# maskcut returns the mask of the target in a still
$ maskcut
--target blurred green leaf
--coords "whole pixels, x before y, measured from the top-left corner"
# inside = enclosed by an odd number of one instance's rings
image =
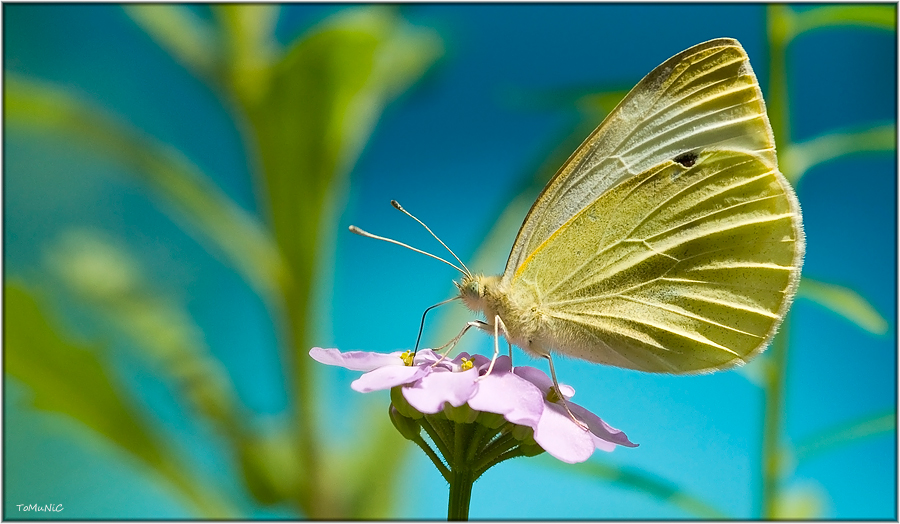
[[[801,520],[821,519],[825,511],[827,494],[819,484],[812,481],[807,481],[801,484],[779,489],[775,497],[772,519],[789,520]]]
[[[24,286],[7,282],[4,288],[4,366],[7,374],[21,381],[32,389],[35,408],[68,416],[104,437],[160,473],[181,490],[204,516],[224,518],[233,515],[233,509],[226,501],[213,497],[195,480],[190,478],[172,458],[145,419],[139,416],[136,407],[123,396],[104,365],[91,349],[64,340],[41,309],[37,301]]]
[[[501,274],[516,235],[539,190],[529,187],[511,201],[502,212],[489,230],[472,258],[466,264],[474,271],[495,274]],[[473,316],[472,311],[458,305],[448,305],[437,310],[437,328],[424,332],[423,341],[424,347],[436,347],[454,338]],[[481,337],[477,334],[470,334],[461,339],[453,351],[453,355],[463,351],[478,354],[477,345],[485,343],[486,338]],[[410,339],[410,349],[415,341]],[[452,287],[448,281],[448,293]]]
[[[766,352],[758,355],[746,364],[733,369],[734,372],[743,377],[756,386],[761,387],[765,387],[769,376],[773,372],[771,359]]]
[[[78,420],[150,464],[158,466],[164,462],[162,447],[144,420],[137,416],[135,408],[121,396],[118,387],[113,383],[104,366],[91,350],[65,341],[55,330],[41,310],[36,300],[20,285],[9,283],[4,286],[5,358],[6,372],[30,386],[35,393],[34,404],[36,408],[65,414]]]
[[[837,447],[854,443],[861,439],[895,431],[897,422],[895,412],[890,412],[867,416],[858,420],[841,424],[818,433],[802,440],[795,447],[795,456],[798,461],[804,461]]]
[[[610,88],[604,86],[600,88],[594,87],[566,87],[543,90],[508,89],[502,94],[501,103],[515,110],[532,112],[537,111],[560,110],[569,110],[575,107],[594,123],[593,127],[597,127],[605,115],[612,111],[628,92],[628,89]]]
[[[257,3],[251,4],[228,3],[211,5],[219,24],[227,52],[227,79],[231,88],[245,104],[256,104],[265,93],[269,80],[270,67],[276,58],[278,45],[273,35],[281,7],[276,4]]]
[[[183,64],[201,76],[213,77],[221,59],[218,55],[217,38],[212,27],[193,13],[189,7],[179,5],[158,3],[160,4],[126,4],[122,6],[128,16],[151,36],[162,47],[172,54]]]
[[[283,285],[287,274],[279,252],[261,222],[233,202],[178,150],[166,144],[160,143],[121,123],[61,88],[8,75],[6,79],[4,96],[7,124],[26,127],[39,132],[58,134],[130,167],[157,194],[163,198],[163,208],[184,225],[187,230],[225,254],[250,283],[264,296],[268,297]]]
[[[582,108],[582,118],[568,133],[560,138],[548,150],[537,153],[534,170],[524,173],[519,184],[510,191],[507,204],[495,214],[496,219],[485,234],[483,240],[470,260],[463,259],[472,270],[489,274],[498,274],[502,272],[516,236],[527,213],[546,184],[590,133],[599,125],[605,113],[603,108],[589,103]],[[457,306],[446,306],[437,311],[437,329],[426,331],[423,341],[426,347],[440,345],[453,338],[472,317],[472,313],[466,308]],[[478,352],[474,345],[484,340],[475,335],[462,338],[454,351]],[[613,92],[605,103],[614,106],[618,101]]]
[[[382,405],[382,410],[368,410],[372,415],[363,427],[363,431],[357,432],[357,442],[350,446],[352,452],[347,454],[346,447],[339,452],[344,458],[346,468],[338,481],[346,484],[343,488],[347,498],[346,516],[353,519],[389,519],[396,508],[396,495],[401,477],[402,462],[412,448],[409,444],[395,429]]]
[[[551,457],[543,456],[539,458],[541,464],[552,468],[590,478],[607,481],[624,488],[634,490],[675,506],[695,517],[722,520],[729,518],[726,514],[699,498],[689,494],[672,482],[636,468],[624,467],[601,462],[595,458],[586,462],[575,464],[565,464]]]
[[[347,175],[387,101],[407,88],[422,75],[440,51],[439,41],[432,32],[413,28],[381,6],[342,11],[293,45],[281,61],[273,66],[269,88],[261,102],[248,108],[265,182],[268,203],[278,243],[290,263],[295,281],[288,297],[288,309],[296,337],[306,336],[305,323],[313,273],[318,264],[329,266],[329,260],[317,260],[317,253],[330,253],[332,227],[322,228],[336,220],[336,201],[342,198]],[[305,348],[305,341],[296,340],[298,347]]]
[[[221,424],[223,428],[235,431],[239,422],[236,410],[237,397],[224,366],[210,354],[200,329],[193,321],[188,312],[173,299],[158,292],[145,280],[139,263],[123,246],[107,238],[98,231],[71,229],[64,231],[44,252],[45,263],[78,297],[95,308],[117,329],[129,337],[145,352],[143,356],[176,382],[180,392],[193,408]]]
[[[817,281],[804,277],[801,281],[797,296],[809,299],[844,317],[869,332],[880,335],[885,334],[889,328],[888,322],[877,312],[873,306],[853,290],[840,286]]]
[[[295,494],[299,476],[298,463],[292,433],[280,428],[269,429],[239,440],[236,451],[240,467],[246,484],[253,497],[259,502],[265,505],[272,505],[291,499]]]
[[[894,124],[889,124],[860,130],[829,133],[805,142],[792,144],[787,147],[781,158],[784,173],[792,183],[796,185],[802,176],[812,167],[843,156],[859,153],[872,152],[896,152],[896,128]]]
[[[579,98],[575,103],[582,111],[599,115],[604,116],[611,112],[621,101],[627,94],[630,90],[616,90],[612,91],[599,91],[587,94]],[[597,118],[594,128],[601,123],[602,118]]]
[[[308,324],[315,299],[313,281],[331,278],[335,222],[342,206],[348,174],[369,137],[385,105],[420,78],[441,52],[441,42],[433,31],[412,26],[397,16],[394,9],[382,6],[343,9],[293,43],[266,73],[260,98],[237,96],[247,115],[254,151],[263,179],[267,207],[278,244],[289,265],[292,279],[283,294],[288,332],[288,374],[292,380],[297,432],[295,436],[300,472],[299,505],[310,518],[332,515],[331,501],[320,495],[323,484],[320,477],[326,473],[320,465],[315,416],[316,382],[308,352],[310,334]]]
[[[287,255],[295,272],[309,272],[313,267],[322,216],[331,200],[342,197],[346,176],[371,132],[385,104],[420,77],[440,52],[439,42],[433,33],[408,26],[383,6],[343,11],[298,41],[273,68],[269,88],[261,102],[248,108],[265,178],[269,204],[279,244]]]
[[[895,4],[872,5],[859,4],[855,5],[829,5],[803,11],[791,11],[793,16],[790,25],[789,39],[802,33],[810,31],[832,27],[861,27],[896,31],[896,24],[897,12]]]

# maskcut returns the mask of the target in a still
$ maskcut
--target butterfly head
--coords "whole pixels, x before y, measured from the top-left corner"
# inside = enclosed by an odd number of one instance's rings
[[[491,292],[497,285],[499,277],[493,276],[486,276],[481,274],[465,275],[460,281],[454,283],[458,288],[460,296],[468,308],[474,311],[485,311],[487,305],[486,298],[492,294]]]

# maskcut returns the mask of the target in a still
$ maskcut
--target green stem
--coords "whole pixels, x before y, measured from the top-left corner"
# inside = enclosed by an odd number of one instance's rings
[[[511,449],[517,442],[514,436],[510,433],[506,433],[498,438],[487,446],[479,455],[476,460],[475,465],[476,470],[480,471],[484,471],[499,462],[498,458]]]
[[[779,462],[781,445],[782,415],[784,403],[784,384],[786,373],[790,319],[789,313],[784,320],[768,351],[770,360],[764,384],[764,413],[761,458],[760,515],[764,518],[772,518],[775,512],[780,468]],[[772,5],[767,8],[768,22],[769,61],[770,65],[769,76],[768,111],[775,138],[781,143],[781,152],[791,143],[789,115],[789,94],[787,81],[786,52],[793,21],[793,11],[787,5]]]
[[[484,447],[484,443],[488,442],[493,435],[497,433],[497,430],[492,431],[488,427],[481,424],[475,424],[475,429],[471,437],[471,443],[470,443],[466,458],[467,463],[473,463],[479,450],[480,450]]]
[[[469,507],[471,498],[472,489],[475,479],[474,471],[470,468],[458,465],[452,469],[451,476],[448,506],[448,521],[455,520],[455,521],[468,520]]]
[[[789,315],[784,321],[769,350],[771,360],[771,364],[768,368],[764,392],[764,427],[762,445],[761,486],[761,516],[765,519],[774,518],[780,472],[780,440],[783,420],[782,415],[784,403],[784,385],[786,373],[788,348],[787,344],[789,328]]]
[[[450,471],[444,464],[441,459],[433,449],[429,446],[425,440],[420,437],[413,440],[413,442],[423,450],[447,482],[450,483],[452,479],[450,475]]]
[[[526,454],[520,445],[516,447],[508,450],[494,457],[490,460],[486,462],[484,461],[480,462],[478,467],[476,470],[475,479],[479,478],[482,474],[492,467],[506,460],[519,457],[526,456]]]
[[[441,455],[446,458],[451,457],[450,450],[446,438],[442,432],[438,419],[431,416],[425,416],[422,420],[421,425],[434,443]]]
[[[292,382],[294,397],[295,445],[301,463],[302,481],[298,484],[297,501],[309,518],[323,517],[328,514],[327,508],[328,502],[320,493],[322,482],[320,478],[321,467],[318,452],[320,448],[316,438],[317,419],[313,402],[315,398],[315,379],[309,367],[309,360],[301,357],[306,327],[305,320],[307,313],[307,290],[299,291],[292,284],[286,293],[286,313],[288,317],[289,332],[287,337],[289,350],[285,356],[288,366],[292,371]]]
[[[786,150],[791,141],[789,114],[789,99],[787,79],[786,54],[788,34],[792,16],[791,7],[784,5],[773,5],[768,7],[769,79],[767,102],[767,109],[776,143],[781,145],[779,151]]]

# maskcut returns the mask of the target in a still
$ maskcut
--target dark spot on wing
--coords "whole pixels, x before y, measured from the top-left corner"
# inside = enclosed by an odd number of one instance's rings
[[[698,154],[695,152],[687,152],[680,155],[675,158],[674,161],[683,166],[688,168],[693,166],[696,162],[698,158]]]

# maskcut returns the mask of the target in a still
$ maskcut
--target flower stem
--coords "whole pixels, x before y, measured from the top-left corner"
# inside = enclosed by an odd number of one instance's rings
[[[417,438],[412,441],[423,450],[447,482],[451,482],[450,471],[442,462],[440,457],[422,438]]]
[[[527,456],[524,450],[520,447],[514,447],[488,461],[482,461],[480,464],[478,469],[475,474],[475,479],[492,467],[508,459]]]
[[[447,439],[440,425],[439,420],[435,417],[425,416],[422,421],[422,427],[426,432],[434,443],[441,455],[446,458],[450,457],[450,450],[447,444]]]
[[[469,507],[471,498],[472,489],[475,479],[474,471],[470,468],[466,467],[457,467],[452,468],[451,476],[448,507],[448,521],[461,521],[468,520]]]

